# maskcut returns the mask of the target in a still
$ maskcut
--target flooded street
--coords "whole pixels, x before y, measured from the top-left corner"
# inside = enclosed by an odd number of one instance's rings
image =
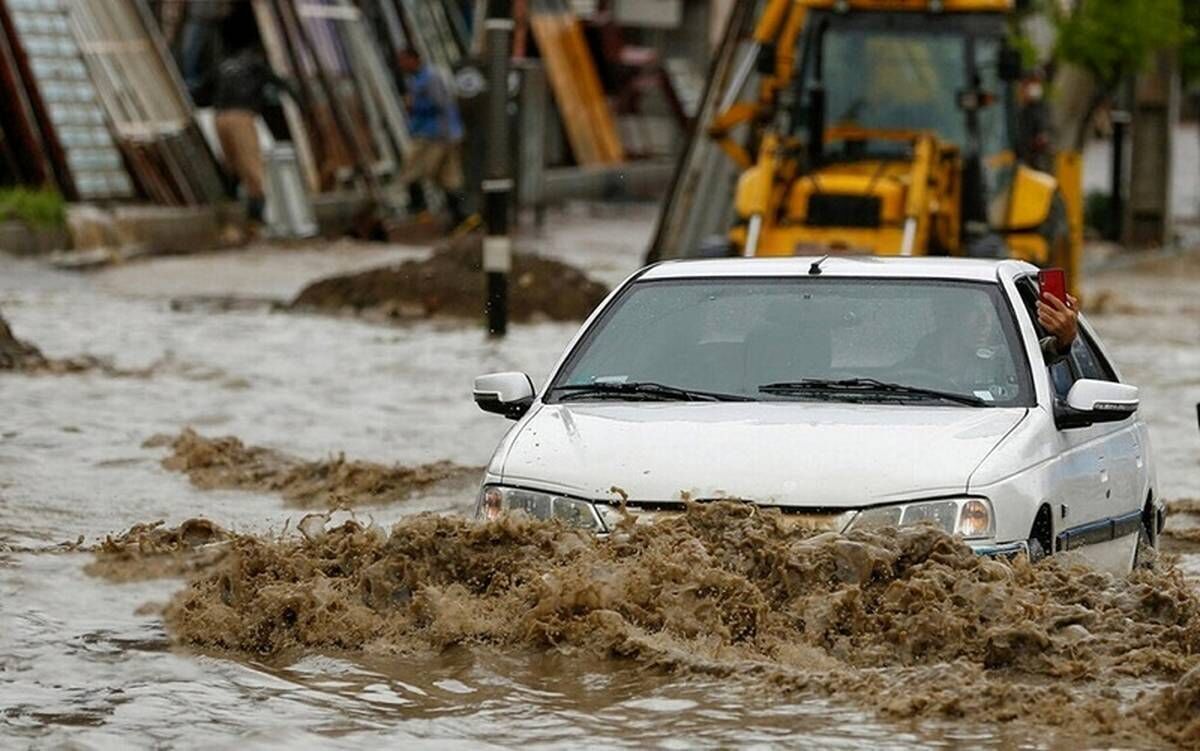
[[[602,660],[587,653],[565,625],[560,650],[493,623],[489,648],[428,639],[402,649],[312,636],[309,649],[264,650],[260,658],[222,648],[219,637],[196,638],[202,649],[174,646],[163,610],[184,585],[180,578],[104,578],[87,573],[94,552],[71,549],[80,538],[89,547],[138,523],[204,517],[235,533],[273,540],[309,513],[274,490],[197,483],[162,463],[172,449],[146,441],[192,428],[203,437],[230,436],[301,462],[318,462],[343,453],[347,460],[413,467],[444,461],[469,469],[482,467],[510,422],[479,411],[469,396],[473,375],[519,369],[543,380],[578,326],[573,323],[517,324],[503,342],[489,341],[480,327],[436,321],[389,327],[347,318],[280,312],[272,309],[319,276],[421,257],[425,249],[345,244],[326,250],[275,250],[161,259],[82,276],[0,256],[0,309],[17,334],[53,358],[93,356],[113,366],[66,375],[0,373],[0,737],[5,747],[296,746],[513,747],[558,748],[592,746],[679,748],[788,745],[826,748],[1164,746],[1166,739],[1136,731],[1105,734],[1069,721],[1075,706],[1042,685],[1028,690],[1068,718],[1051,728],[1003,718],[963,698],[959,719],[879,706],[863,698],[879,683],[905,686],[937,683],[1014,707],[1026,707],[998,680],[972,674],[967,653],[946,654],[946,664],[971,676],[958,683],[935,670],[863,660],[851,676],[800,686],[792,670],[812,656],[779,647],[767,656],[700,639],[687,645],[694,655],[761,666],[768,657],[789,670],[722,672],[668,654],[679,645],[656,645],[655,659]],[[1151,425],[1163,497],[1200,500],[1200,298],[1200,257],[1193,255],[1101,272],[1087,281],[1091,318],[1128,381],[1141,386],[1142,411]],[[530,243],[613,284],[639,265],[655,212],[639,206],[616,213],[556,216],[564,226]],[[471,514],[475,487],[462,481],[423,486],[402,502],[356,506],[356,518],[387,528],[425,511]],[[1116,699],[1160,690],[1164,682],[1131,671],[1104,691],[1081,685],[1080,711],[1114,712]],[[1194,587],[1200,579],[1200,544],[1170,537],[1163,543]],[[1014,595],[1048,598],[1067,584],[1031,573]],[[1148,648],[1180,635],[1138,615],[1135,636]],[[1134,585],[1106,582],[1113,607],[1141,595]],[[258,551],[263,557],[298,555],[288,537]],[[948,564],[984,581],[991,573],[956,558]],[[1120,640],[1103,619],[1092,627],[1103,645]],[[1107,646],[1096,648],[1095,664],[1120,667]],[[648,540],[629,560],[651,562],[658,553]],[[1190,513],[1171,516],[1171,528],[1200,525]],[[464,596],[456,603],[471,616],[479,602]],[[349,615],[332,630],[352,634]],[[457,541],[448,531],[431,549]]]

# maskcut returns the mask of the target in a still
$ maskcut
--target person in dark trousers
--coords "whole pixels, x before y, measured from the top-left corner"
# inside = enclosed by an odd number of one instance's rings
[[[219,63],[216,71],[213,101],[217,134],[224,156],[225,167],[241,186],[245,194],[248,218],[255,224],[262,223],[265,206],[264,178],[265,168],[258,138],[257,117],[284,92],[290,92],[290,85],[272,71],[256,41],[239,40],[236,33],[226,38],[228,54]]]
[[[464,133],[462,118],[450,86],[435,68],[424,63],[419,53],[409,47],[398,54],[398,61],[401,71],[405,74],[406,96],[410,119],[409,126],[414,142],[412,152],[403,169],[398,181],[410,185],[410,195],[418,196],[417,184],[421,181],[431,181],[443,190],[453,226],[458,226],[467,218],[463,206],[463,189],[462,144]]]

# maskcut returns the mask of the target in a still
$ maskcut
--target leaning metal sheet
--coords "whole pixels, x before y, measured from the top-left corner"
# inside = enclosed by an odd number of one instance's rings
[[[37,85],[65,154],[77,192],[84,199],[126,198],[133,194],[133,186],[111,134],[96,92],[72,32],[65,0],[6,0]]]

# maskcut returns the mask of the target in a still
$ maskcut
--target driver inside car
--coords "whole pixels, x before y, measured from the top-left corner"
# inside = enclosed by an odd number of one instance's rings
[[[922,338],[914,349],[912,363],[938,372],[949,373],[956,385],[970,389],[1004,384],[1008,379],[1001,361],[993,356],[1005,342],[989,299],[981,295],[972,295],[967,298],[950,298],[935,307],[937,328]],[[1052,365],[1068,356],[1078,331],[1077,300],[1069,294],[1066,302],[1049,295],[1035,304],[1040,346],[1046,366]],[[963,363],[971,363],[973,367],[963,368]]]

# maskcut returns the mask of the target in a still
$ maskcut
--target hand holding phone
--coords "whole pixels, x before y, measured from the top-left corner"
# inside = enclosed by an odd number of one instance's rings
[[[1039,271],[1040,300],[1037,305],[1037,314],[1038,322],[1046,333],[1054,337],[1059,354],[1064,354],[1069,350],[1077,335],[1077,315],[1074,309],[1074,299],[1068,295],[1066,288],[1065,274],[1062,269],[1053,268]]]
[[[1039,271],[1039,280],[1040,294],[1043,299],[1050,294],[1065,304],[1068,300],[1067,295],[1065,273],[1063,269],[1059,268],[1050,268]]]

